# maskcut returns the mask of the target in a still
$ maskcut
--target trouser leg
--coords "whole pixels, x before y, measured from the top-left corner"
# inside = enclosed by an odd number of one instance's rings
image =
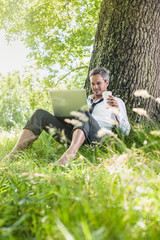
[[[85,113],[88,118],[88,121],[84,122],[83,123],[81,127],[76,127],[76,125],[73,129],[73,131],[76,129],[80,129],[84,132],[85,136],[85,143],[90,144],[97,143],[101,141],[101,139],[102,138],[98,137],[98,132],[101,128],[97,122],[87,110]]]
[[[24,128],[25,129],[29,129],[36,135],[37,139],[43,130],[44,130],[48,133],[51,133],[52,135],[52,129],[53,131],[53,137],[57,140],[61,142],[62,142],[61,140],[62,134],[66,136],[67,141],[71,141],[72,137],[72,132],[73,126],[64,122],[64,119],[57,118],[51,114],[49,112],[42,109],[37,109],[39,110],[36,110],[27,123]]]
[[[52,128],[55,128],[55,133],[53,137],[60,142],[64,142],[65,140],[70,143],[72,136],[72,130],[73,126],[66,123],[62,120],[58,119],[48,112],[44,110],[40,109],[36,110],[27,123],[24,128],[15,146],[12,150],[3,160],[10,159],[8,158],[13,158],[16,153],[19,152],[25,148],[31,143],[36,140],[43,130],[45,130],[48,134]],[[64,136],[60,133],[64,133]]]
[[[86,112],[86,114],[88,117],[88,121],[84,122],[83,123],[81,127],[74,127],[73,132],[72,139],[71,143],[69,147],[65,152],[62,157],[58,160],[58,164],[63,165],[61,166],[66,166],[68,165],[70,160],[75,159],[77,153],[82,144],[86,141],[86,143],[92,144],[95,143],[100,142],[101,138],[98,137],[98,134],[97,134],[100,129],[100,127],[96,120],[94,119],[90,113]]]

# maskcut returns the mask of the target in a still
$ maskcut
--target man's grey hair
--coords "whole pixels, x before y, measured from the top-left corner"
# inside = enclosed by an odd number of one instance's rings
[[[94,75],[100,74],[103,79],[105,82],[110,80],[108,79],[110,78],[109,75],[109,70],[105,69],[107,68],[102,67],[98,67],[93,69],[90,71],[90,77]]]

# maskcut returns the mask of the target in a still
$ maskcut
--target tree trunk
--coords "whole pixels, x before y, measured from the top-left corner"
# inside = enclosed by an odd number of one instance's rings
[[[136,119],[136,115],[132,110],[133,107],[141,107],[146,110],[151,118],[157,117],[156,119],[160,120],[160,105],[154,100],[152,98],[146,99],[139,97],[135,97],[134,94],[135,90],[140,89],[146,89],[150,94],[156,98],[160,96],[160,61],[159,48],[160,44],[159,27],[159,22],[160,5],[159,0],[103,0],[102,2],[100,15],[92,54],[90,64],[89,71],[94,68],[100,66],[104,66],[110,70],[110,82],[109,89],[112,90],[113,94],[123,99],[126,104],[129,116]],[[86,80],[85,87],[90,94],[90,85],[89,74]]]

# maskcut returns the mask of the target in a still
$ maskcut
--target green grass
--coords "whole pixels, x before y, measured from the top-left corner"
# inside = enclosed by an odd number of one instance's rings
[[[30,240],[34,239],[41,240],[59,240],[63,239],[72,240],[104,240],[153,239],[160,239],[160,143],[159,145],[160,136],[150,134],[151,129],[140,126],[135,126],[132,130],[129,136],[125,139],[114,137],[109,138],[102,146],[94,147],[89,147],[83,146],[76,160],[71,163],[68,168],[56,167],[49,167],[49,163],[57,160],[65,150],[65,147],[57,143],[47,134],[43,133],[40,138],[17,159],[0,163],[0,240]],[[7,132],[1,131],[0,138],[1,160],[12,149],[18,137],[19,132]]]

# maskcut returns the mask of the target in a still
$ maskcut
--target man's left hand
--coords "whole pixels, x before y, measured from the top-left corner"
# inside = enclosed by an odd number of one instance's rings
[[[107,103],[112,107],[118,108],[119,109],[118,103],[117,102],[114,96],[110,95],[109,96],[107,100]]]

